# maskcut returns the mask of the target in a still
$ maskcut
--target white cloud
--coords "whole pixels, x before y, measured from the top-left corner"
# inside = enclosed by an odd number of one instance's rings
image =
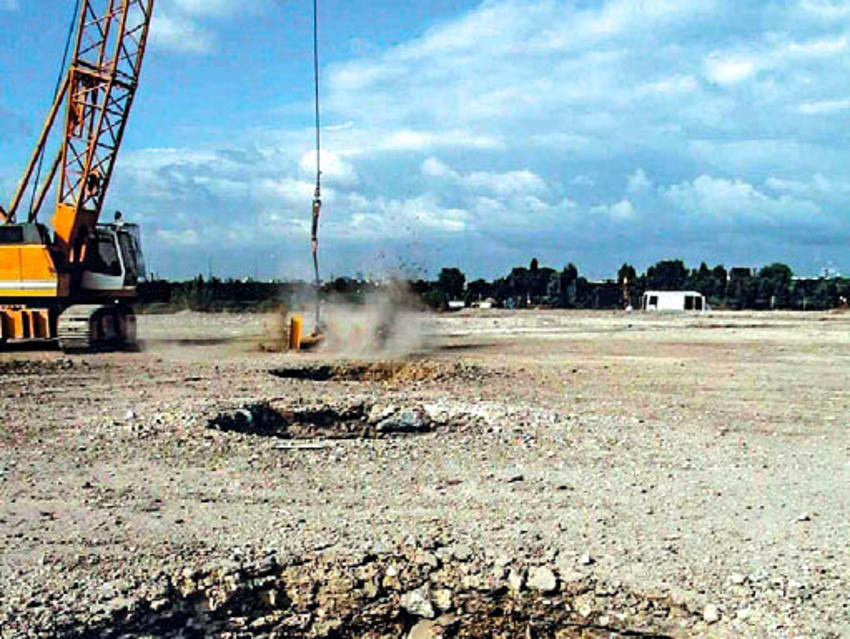
[[[814,102],[807,102],[802,104],[797,107],[797,112],[807,115],[821,115],[830,114],[843,111],[850,109],[850,99],[845,98],[843,99],[829,100]]]
[[[695,20],[714,11],[718,4],[711,0],[649,0],[638,3],[631,0],[614,0],[597,5],[576,9],[554,5],[564,21],[550,23],[544,33],[543,43],[554,49],[564,49],[579,43],[588,44],[609,40],[620,36],[633,37],[644,29],[660,28],[671,23]],[[516,5],[521,9],[522,3]]]
[[[633,204],[628,199],[624,199],[614,204],[606,205],[598,205],[591,208],[591,212],[597,215],[602,215],[610,217],[614,220],[621,221],[628,220],[636,217],[637,212]]]
[[[712,51],[703,61],[703,73],[708,80],[722,86],[736,85],[753,78],[760,72],[775,71],[782,71],[796,67],[803,67],[840,56],[847,52],[850,44],[846,35],[842,34],[837,36],[832,35],[820,38],[796,40],[769,35],[747,47],[738,46],[724,51]]]
[[[497,139],[489,136],[481,136],[472,134],[467,131],[459,130],[441,132],[437,131],[425,131],[403,130],[388,134],[377,143],[377,149],[384,151],[426,151],[438,148],[466,148],[497,149],[502,145]]]
[[[590,176],[584,175],[578,175],[570,180],[570,184],[578,186],[585,186],[590,187],[595,186],[595,182]]]
[[[777,198],[773,198],[759,191],[752,185],[740,179],[732,180],[702,175],[693,181],[670,186],[662,190],[662,196],[683,212],[700,217],[735,222],[750,220],[765,222],[776,221],[820,215],[820,208],[810,201],[794,199],[784,195]]]
[[[740,83],[750,78],[755,74],[757,69],[756,62],[752,59],[744,57],[725,57],[715,52],[710,55],[705,61],[704,70],[706,78],[712,82],[721,85],[732,85]]]
[[[459,176],[455,171],[434,157],[429,157],[422,163],[421,168],[423,175],[430,177],[448,177],[456,180]]]
[[[341,154],[333,151],[326,150],[321,153],[321,167],[323,184],[328,184],[332,186],[352,187],[358,184],[359,176],[353,164]],[[300,171],[304,175],[316,176],[316,156],[315,151],[308,151],[302,154],[299,164]]]
[[[678,92],[688,92],[696,90],[699,86],[696,78],[691,75],[681,75],[681,74],[663,78],[654,82],[644,84],[639,87],[638,92],[668,94]]]
[[[532,194],[545,192],[547,186],[541,177],[528,170],[519,170],[501,173],[482,171],[473,172],[463,177],[463,183],[472,189],[484,191],[488,190],[501,195],[518,194]]]
[[[475,171],[465,174],[461,174],[432,156],[423,162],[421,168],[422,174],[429,177],[441,178],[451,181],[469,191],[477,193],[488,192],[498,195],[505,196],[517,194],[539,194],[546,191],[546,184],[542,178],[529,170],[520,170],[504,172]]]
[[[631,193],[638,193],[643,192],[651,188],[653,183],[648,177],[642,168],[638,168],[628,179],[627,190]]]
[[[323,127],[325,131],[340,131],[347,130],[353,128],[356,124],[351,120],[346,121],[346,122],[334,125],[327,125]]]
[[[342,199],[339,204],[345,213],[344,217],[332,216],[326,220],[322,232],[324,237],[349,241],[356,240],[376,241],[382,239],[397,239],[414,237],[422,233],[459,234],[469,229],[473,219],[469,212],[461,208],[443,205],[435,195],[427,193],[419,196],[408,198],[388,198],[380,196],[374,199],[368,199],[361,196],[354,196]]]
[[[154,15],[151,25],[150,40],[152,46],[162,49],[182,53],[203,54],[210,53],[214,48],[215,37],[195,21],[184,16],[169,14],[162,10],[157,10]]]
[[[254,14],[268,7],[269,3],[265,0],[171,0],[164,3],[173,7],[188,16],[203,17],[213,16],[219,17],[248,12]]]
[[[624,0],[615,0],[584,7],[545,0],[530,2],[504,0],[487,2],[460,19],[426,31],[423,36],[377,55],[334,67],[328,73],[327,105],[330,111],[377,130],[398,130],[400,123],[418,122],[411,134],[401,134],[388,145],[407,150],[433,149],[431,136],[448,129],[458,146],[481,148],[505,148],[504,136],[515,136],[514,122],[520,122],[523,129],[533,128],[526,140],[554,146],[560,138],[582,145],[592,142],[585,133],[592,132],[595,139],[600,127],[609,125],[608,113],[591,107],[601,105],[621,111],[650,96],[681,95],[695,92],[699,86],[692,73],[657,74],[656,69],[672,68],[678,57],[672,47],[657,47],[651,34],[686,25],[711,13],[718,3],[692,0],[676,2],[658,0],[636,3]],[[647,75],[654,80],[637,87],[633,78]],[[548,135],[541,134],[548,122]]]
[[[792,193],[800,195],[808,193],[810,189],[810,185],[804,181],[783,179],[774,177],[769,177],[765,182],[765,186],[771,190]]]
[[[798,4],[802,10],[820,18],[824,18],[832,20],[850,16],[850,4],[843,0],[803,0]]]
[[[201,243],[201,236],[195,229],[173,230],[161,229],[156,232],[157,240],[168,246],[187,247],[198,247]]]
[[[765,180],[765,186],[771,190],[788,193],[798,196],[809,197],[828,197],[850,195],[850,182],[842,178],[830,178],[820,174],[815,174],[811,179],[805,180],[784,179],[771,176]]]
[[[848,38],[845,34],[835,37],[829,37],[801,42],[792,41],[778,53],[781,57],[782,55],[790,57],[803,58],[833,57],[839,54],[845,53],[848,49]]]
[[[161,0],[155,9],[151,29],[150,40],[153,47],[178,53],[197,54],[210,54],[216,49],[217,41],[214,31],[203,23],[210,19],[217,19],[234,16],[256,16],[270,6],[269,0]]]
[[[297,210],[300,206],[306,211],[309,206],[313,196],[315,186],[311,182],[286,178],[263,178],[257,180],[253,191],[255,196],[261,201],[269,203],[275,202],[280,210]],[[332,191],[327,191],[322,195],[330,201]]]

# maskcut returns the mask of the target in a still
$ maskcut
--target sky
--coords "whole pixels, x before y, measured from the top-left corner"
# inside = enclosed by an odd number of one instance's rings
[[[850,81],[850,0],[432,0],[424,4],[389,0],[320,0],[324,205],[320,237],[323,276],[402,274],[435,277],[441,266],[459,266],[468,276],[493,278],[533,258],[557,269],[573,261],[588,278],[611,278],[624,261],[641,270],[661,259],[681,258],[689,265],[759,266],[779,260],[801,275],[818,275],[827,266],[850,275]],[[310,274],[309,232],[314,173],[312,117],[312,3],[307,0],[158,0],[142,79],[106,205],[141,223],[149,268],[160,276],[176,278],[211,272],[222,277],[298,278]],[[52,98],[73,1],[0,0],[0,199],[10,200]]]

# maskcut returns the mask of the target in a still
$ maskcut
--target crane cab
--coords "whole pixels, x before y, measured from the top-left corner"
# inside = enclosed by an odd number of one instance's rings
[[[138,225],[133,224],[116,223],[112,224],[98,224],[88,241],[81,284],[82,295],[87,296],[107,293],[111,296],[122,297],[131,297],[135,295],[137,283],[146,279],[144,259],[141,247],[141,237]]]

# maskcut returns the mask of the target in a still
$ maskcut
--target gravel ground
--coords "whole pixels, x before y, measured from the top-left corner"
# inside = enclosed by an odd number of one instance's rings
[[[415,579],[385,587],[386,623],[378,634],[318,624],[315,603],[309,624],[284,631],[275,619],[234,633],[239,636],[489,636],[462,629],[481,602],[457,605],[458,625],[422,630],[429,617],[407,591],[430,576],[435,603],[450,577],[434,576],[459,561],[472,565],[453,585],[508,610],[504,592],[533,597],[522,607],[527,636],[592,636],[560,634],[545,624],[554,596],[594,598],[556,603],[588,621],[575,632],[638,630],[675,636],[838,637],[850,635],[850,437],[846,426],[850,381],[850,314],[711,313],[698,316],[538,311],[486,311],[428,318],[417,352],[401,362],[350,366],[336,352],[296,355],[259,352],[264,318],[184,314],[139,318],[144,352],[67,357],[57,352],[0,353],[0,636],[165,634],[164,626],[131,625],[117,612],[163,598],[162,582],[185,598],[210,598],[218,567],[236,561],[255,587],[263,557],[282,557],[274,579],[313,556],[373,557],[382,570],[406,548],[449,553]],[[280,371],[327,365],[336,372],[322,381],[286,378]],[[477,586],[469,574],[490,575],[500,573],[491,591]],[[557,582],[554,591],[530,582],[547,583],[546,568]],[[411,565],[432,565],[418,555]],[[499,627],[505,637],[517,627]]]

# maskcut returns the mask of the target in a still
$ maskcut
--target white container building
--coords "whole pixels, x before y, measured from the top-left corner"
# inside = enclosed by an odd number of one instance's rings
[[[698,292],[694,291],[648,291],[644,293],[641,304],[641,309],[645,311],[671,311],[675,312],[696,311],[696,312],[709,310],[704,296]]]

